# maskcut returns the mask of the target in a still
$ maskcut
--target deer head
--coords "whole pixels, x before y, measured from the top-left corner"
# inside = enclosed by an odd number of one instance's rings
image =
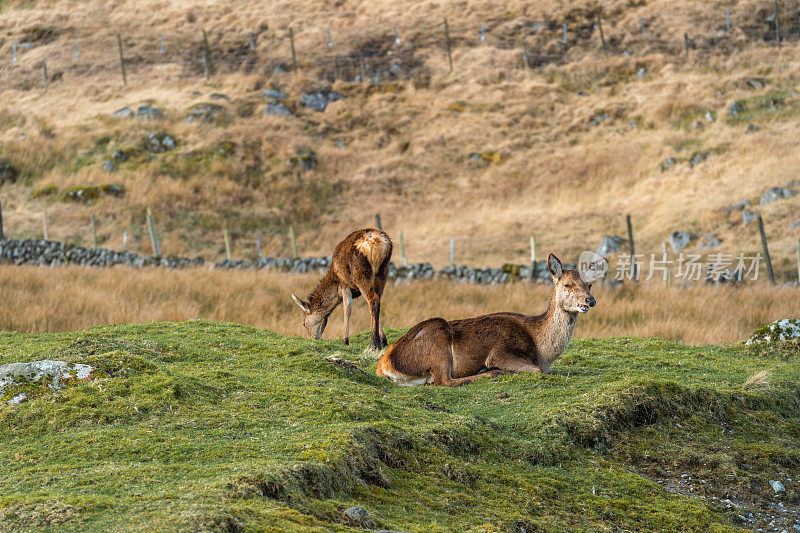
[[[555,255],[551,253],[548,258],[548,267],[553,279],[555,286],[553,294],[557,306],[564,311],[571,313],[584,313],[588,312],[589,308],[596,306],[596,299],[590,294],[591,284],[584,281],[577,270],[564,270],[560,261]]]
[[[304,316],[303,326],[305,327],[309,338],[318,339],[320,338],[327,324],[329,314],[326,314],[320,310],[318,311],[313,311],[309,303],[300,299],[293,294],[291,296],[294,301],[303,312]]]

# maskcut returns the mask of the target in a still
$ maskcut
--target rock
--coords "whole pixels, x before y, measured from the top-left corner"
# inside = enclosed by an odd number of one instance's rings
[[[756,330],[746,342],[747,345],[766,343],[772,344],[798,338],[800,338],[800,319],[781,319],[770,323]]]
[[[353,506],[346,509],[344,513],[345,520],[353,526],[364,527],[370,527],[372,522],[371,521],[368,512],[363,507],[357,506]]]
[[[265,115],[290,116],[291,112],[283,103],[274,99],[269,101],[268,101],[266,105],[262,114]]]
[[[748,123],[745,129],[745,134],[753,133],[758,131],[762,128],[752,123]]]
[[[143,105],[144,106],[139,106],[136,112],[136,118],[140,120],[157,120],[163,118],[163,112],[160,108]]]
[[[301,103],[313,110],[323,112],[329,103],[343,99],[344,95],[326,88],[322,88],[305,94],[300,99]]]
[[[6,402],[8,404],[18,404],[27,399],[27,394],[24,392],[13,397]]]
[[[715,115],[716,114],[711,111],[706,111],[705,116],[706,121],[710,123],[712,123],[714,122],[716,117]]]
[[[693,167],[698,164],[706,160],[712,153],[712,151],[698,151],[693,154],[689,160],[690,167]]]
[[[123,150],[116,150],[111,154],[111,159],[116,161],[119,162],[124,162],[128,160],[128,156],[126,152]]]
[[[674,157],[671,156],[667,158],[661,163],[660,168],[661,172],[665,172],[666,171],[676,164],[677,164],[678,160]]]
[[[800,180],[791,180],[784,186],[787,187],[791,187],[800,186]]]
[[[19,171],[10,163],[6,161],[0,160],[0,185],[7,183],[15,183],[19,175]]]
[[[775,480],[770,480],[769,482],[775,493],[781,493],[785,492],[785,488],[781,481]]]
[[[129,118],[134,116],[133,110],[129,107],[125,107],[112,113],[112,117],[117,118]]]
[[[118,166],[115,160],[111,159],[105,162],[102,166],[102,170],[103,170],[110,173],[115,172],[118,170]]]
[[[224,121],[228,121],[228,114],[226,108],[220,104],[204,103],[194,105],[190,108],[189,113],[185,118],[183,122],[190,123],[197,122],[208,123]]]
[[[682,231],[675,231],[669,235],[669,243],[674,253],[680,253],[690,243],[694,236],[688,232]]]
[[[758,213],[750,210],[743,210],[742,213],[743,224],[746,226],[748,225],[756,219],[758,215]]]
[[[42,361],[12,363],[0,366],[0,396],[3,396],[6,390],[22,384],[28,385],[42,380],[51,390],[57,390],[63,387],[68,380],[89,378],[94,369],[91,365],[76,363],[69,363],[65,361],[49,360],[40,360]],[[19,398],[20,395],[15,395],[16,403],[28,397]]]
[[[761,197],[760,202],[762,206],[770,204],[777,200],[792,197],[798,193],[794,190],[789,188],[775,187],[768,191]]]
[[[607,257],[610,255],[619,251],[622,244],[626,243],[627,241],[621,237],[617,236],[605,236],[596,251],[596,254],[603,257]]]
[[[745,110],[743,103],[739,101],[734,101],[731,105],[729,109],[729,116],[734,117],[744,112]]]
[[[230,100],[228,96],[224,94],[217,93],[213,93],[210,95],[210,99],[215,100],[224,100],[228,101]]]
[[[289,159],[287,163],[291,166],[297,166],[301,165],[306,170],[313,170],[317,168],[318,164],[316,153],[310,148],[301,147],[296,149],[296,156]]]
[[[645,67],[640,67],[637,71],[637,77],[639,80],[643,79],[647,71]]]
[[[704,127],[705,126],[702,120],[698,120],[694,123],[693,128],[696,130],[702,130]]]
[[[763,78],[748,78],[746,81],[747,86],[752,89],[763,89],[766,85],[766,80]]]
[[[590,126],[596,126],[600,124],[606,120],[610,117],[609,113],[601,111],[591,117],[589,123]]]
[[[708,248],[715,248],[721,246],[722,242],[716,235],[710,234],[704,236],[701,243],[700,247],[701,249]]]
[[[800,228],[800,220],[796,221],[791,224],[790,225],[790,229],[793,229]]]
[[[144,141],[144,149],[149,152],[154,153],[161,153],[173,150],[177,147],[177,141],[171,135],[161,132],[154,132],[147,136]]]
[[[729,205],[723,208],[724,212],[729,215],[734,212],[742,211],[751,206],[751,204],[747,199],[742,201],[738,202]]]
[[[266,98],[270,99],[279,100],[287,99],[287,95],[281,91],[276,89],[269,89],[262,92],[261,95]]]

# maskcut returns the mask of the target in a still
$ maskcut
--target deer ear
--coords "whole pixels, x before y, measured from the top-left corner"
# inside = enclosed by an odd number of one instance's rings
[[[293,294],[291,296],[294,301],[297,305],[299,307],[302,309],[304,313],[310,313],[309,304],[303,301],[298,298]]]
[[[562,265],[561,262],[554,254],[550,253],[548,257],[548,267],[550,272],[553,277],[553,281],[556,282],[559,280],[563,273]]]

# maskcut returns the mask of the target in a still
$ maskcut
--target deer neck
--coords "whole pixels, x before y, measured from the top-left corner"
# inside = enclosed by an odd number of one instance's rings
[[[567,312],[560,306],[556,300],[554,292],[547,310],[544,314],[537,317],[537,330],[535,335],[541,367],[549,369],[550,364],[565,351],[572,337],[577,320],[577,313]]]
[[[320,282],[311,294],[309,298],[309,303],[312,313],[319,314],[328,317],[341,301],[341,295],[339,291],[339,285],[327,274]]]

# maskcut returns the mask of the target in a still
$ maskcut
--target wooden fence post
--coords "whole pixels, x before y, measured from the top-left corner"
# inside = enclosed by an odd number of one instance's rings
[[[122,249],[123,251],[127,251],[127,230],[126,228],[123,232]]]
[[[44,91],[46,92],[48,89],[48,75],[46,61],[44,61],[42,65],[43,71],[43,79]]]
[[[297,65],[295,45],[293,28],[290,27],[288,31],[290,40],[291,49],[292,63],[293,72],[297,70]]]
[[[800,239],[797,239],[796,245],[797,251],[797,260],[798,280],[798,287],[800,287]]]
[[[401,263],[404,267],[408,264],[406,258],[405,252],[404,237],[404,233],[401,231],[399,234],[399,247],[400,251]]]
[[[379,213],[376,213],[375,216],[375,224],[377,229],[382,230],[382,222],[381,217]]]
[[[229,232],[227,228],[224,228],[223,231],[224,244],[225,248],[226,258],[229,261],[233,260],[232,259],[231,246]]]
[[[74,59],[77,60],[79,56],[78,49],[78,42],[76,38],[74,41]]]
[[[684,35],[685,49],[685,55],[687,59],[689,55],[689,40],[688,33],[685,33]]]
[[[482,21],[480,24],[480,39],[481,43],[484,43],[485,41],[485,35],[484,24]]]
[[[98,246],[97,237],[96,218],[94,214],[90,214],[90,219],[91,237],[92,247],[95,248]]]
[[[160,35],[160,42],[159,51],[160,55],[163,55],[164,53],[164,35],[162,32]]]
[[[400,44],[400,40],[398,31],[397,26],[394,26],[394,32],[395,40],[395,44],[398,45]]]
[[[250,48],[251,51],[255,51],[255,37],[253,32],[249,32]]]
[[[563,23],[562,28],[563,34],[562,45],[565,50],[568,44],[567,23]]]
[[[43,240],[47,241],[48,239],[47,211],[45,209],[42,214],[43,236]]]
[[[533,235],[530,235],[529,239],[530,241],[530,248],[531,270],[531,279],[535,279],[535,266],[536,260],[535,243],[535,239]]]
[[[598,16],[597,22],[600,35],[601,39],[602,48],[603,52],[607,55],[607,46],[604,34],[604,32],[602,24],[602,20]]]
[[[0,240],[5,239],[5,238],[3,230],[2,209],[2,205],[0,201]]]
[[[296,240],[293,226],[290,226],[289,229],[290,247],[291,245],[292,256],[297,259],[298,255]]]
[[[448,57],[449,63],[449,72],[452,73],[453,69],[453,62],[452,55],[450,34],[448,22],[445,17],[444,23],[446,42],[446,49]]]
[[[757,220],[762,243],[762,246],[764,253],[767,266],[768,274],[770,281],[774,286],[775,283],[775,279],[768,247],[767,239],[766,234],[764,228],[762,217],[760,211],[757,215]]]
[[[365,58],[364,57],[363,50],[360,50],[359,61],[361,76],[361,81],[363,82],[367,81],[366,68]]]
[[[779,5],[779,0],[774,0],[774,4],[775,10],[774,14],[775,18],[775,33],[777,45],[780,49],[782,45],[781,38],[780,22]]]
[[[211,61],[209,48],[206,30],[204,29],[202,30],[203,40],[203,57],[204,71],[205,77],[208,81],[212,72],[213,67]]]
[[[639,18],[640,20],[640,24],[642,36],[646,36],[646,27],[644,17],[640,16]]]
[[[121,71],[123,79],[124,85],[127,85],[127,78],[125,65],[124,61],[123,46],[121,36],[120,34],[116,34],[117,40]]]
[[[263,258],[260,236],[257,232],[256,235],[256,246],[257,250],[258,258]]]
[[[523,42],[523,46],[522,55],[523,65],[526,70],[530,68],[529,66],[528,53],[527,44]]]
[[[730,17],[730,13],[728,8],[725,9],[726,27],[726,31],[729,32],[731,31]]]
[[[454,265],[454,238],[450,238],[449,254],[450,262],[451,265]]]
[[[161,257],[161,253],[160,244],[151,209],[148,206],[147,210],[146,219],[154,257],[159,258]]]
[[[634,281],[638,281],[638,265],[636,264],[635,253],[635,247],[633,234],[631,221],[631,217],[628,213],[626,216],[626,222],[628,234],[629,242],[629,247],[631,259],[632,276]]]
[[[12,64],[15,65],[16,65],[17,59],[17,45],[15,42],[12,46]]]

